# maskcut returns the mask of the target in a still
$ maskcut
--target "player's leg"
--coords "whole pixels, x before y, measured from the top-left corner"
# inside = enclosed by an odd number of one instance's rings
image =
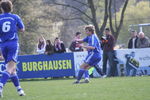
[[[10,77],[11,80],[16,88],[17,92],[18,92],[19,96],[24,96],[25,94],[22,88],[21,87],[19,80],[19,78],[17,74],[16,73],[16,68],[14,68],[14,70],[11,76]]]
[[[3,92],[2,94],[3,90],[3,87],[6,83],[10,76],[10,74],[7,70],[7,68],[4,72],[3,70],[2,76],[0,82],[0,97],[3,97]],[[7,55],[8,51],[4,43],[3,46],[1,48],[2,53],[5,60],[5,63],[8,63],[6,62],[7,58]],[[7,64],[6,65],[7,67]]]
[[[101,55],[99,53],[95,53],[92,57],[88,63],[90,66],[94,66],[94,67],[96,70],[100,75],[101,76],[103,76],[103,74],[99,66],[99,62],[101,61]]]
[[[100,63],[101,57],[99,54],[100,53],[93,53],[89,56],[88,57],[85,61],[85,63],[86,63],[90,66],[86,67],[86,70],[90,69],[92,65],[93,66],[98,65],[99,61]],[[87,73],[87,79],[86,77],[84,83],[89,83],[89,73]]]
[[[95,53],[92,53],[88,55],[84,61],[87,65],[85,68],[86,69],[85,74],[85,78],[84,83],[89,83],[89,71],[88,71],[91,67],[91,66],[94,61],[93,62],[94,58],[93,60],[94,54]]]
[[[3,87],[6,83],[7,81],[10,77],[13,69],[12,65],[13,65],[11,61],[7,63],[6,66],[6,70],[2,73],[2,77],[0,83],[0,96],[3,97],[2,93],[3,89]]]
[[[16,65],[19,48],[19,46],[17,42],[18,41],[11,41],[7,43],[7,52],[8,50],[7,54],[7,58],[4,60],[7,62],[6,71],[7,72],[9,73],[9,76],[16,87],[17,89],[18,94],[21,96],[25,95],[21,87],[20,88],[19,79],[16,73]],[[3,79],[6,80],[6,79],[7,78]],[[11,77],[12,76],[14,77]]]
[[[85,73],[85,78],[83,83],[89,83],[89,69],[88,71],[89,68],[90,67],[86,68]]]
[[[87,69],[85,72],[85,80],[89,80],[89,71]]]
[[[87,63],[89,60],[90,55],[87,55],[87,56],[84,61],[84,62],[80,67],[80,69],[78,73],[77,79],[74,83],[76,84],[79,83],[83,75],[83,74],[87,74],[85,75],[88,76],[88,73],[86,69],[87,69],[88,66],[89,68],[89,64]]]
[[[89,65],[85,63],[83,63],[80,67],[80,69],[78,73],[77,80],[73,83],[75,84],[79,83],[83,75],[86,71],[87,69],[85,68],[89,67]]]
[[[10,44],[8,45],[12,45],[14,46],[9,46],[9,51],[8,58],[9,61],[12,60],[12,64],[11,67],[13,68],[12,71],[11,76],[10,77],[13,83],[16,88],[18,93],[20,96],[24,96],[25,94],[22,88],[21,88],[18,76],[16,72],[16,66],[18,54],[19,48],[19,44],[16,42],[10,42]]]

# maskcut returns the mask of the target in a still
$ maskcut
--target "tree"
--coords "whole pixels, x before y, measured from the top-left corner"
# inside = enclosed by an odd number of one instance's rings
[[[139,28],[138,26],[136,27],[129,27],[129,25],[135,24],[139,24],[148,23],[150,22],[150,18],[149,11],[150,13],[149,1],[144,1],[135,3],[135,1],[131,1],[133,2],[129,2],[128,7],[126,10],[126,12],[124,18],[124,22],[122,28],[120,32],[121,34],[119,35],[118,42],[120,44],[125,44],[129,43],[127,42],[130,37],[130,30],[137,30],[137,32],[139,32]],[[144,32],[146,36],[150,37],[150,29],[148,25],[147,27],[143,27],[143,32]],[[120,12],[117,13],[117,18],[121,17],[119,15],[122,13]]]
[[[109,21],[109,25],[113,35],[114,35],[116,39],[117,39],[123,23],[124,15],[127,5],[129,0],[124,0],[123,8],[122,11],[120,19],[120,23],[117,25],[116,23],[114,28],[113,26],[113,22],[112,21],[113,17],[112,8],[113,3],[112,0],[105,0],[104,5],[104,14],[103,21],[100,28],[100,25],[99,27],[100,20],[98,20],[97,12],[98,8],[99,8],[97,4],[99,3],[97,2],[101,2],[103,3],[102,1],[98,0],[82,0],[84,1],[78,0],[71,0],[71,2],[74,2],[79,4],[83,6],[79,7],[77,7],[73,5],[65,3],[59,2],[57,0],[53,0],[53,4],[56,5],[58,5],[68,7],[74,9],[77,13],[78,11],[78,16],[80,13],[80,17],[71,18],[74,19],[78,19],[83,21],[84,23],[89,24],[89,20],[95,27],[95,29],[98,36],[101,37],[105,27],[106,27],[108,19]],[[83,7],[90,10],[90,13],[85,12],[88,10],[83,9]]]
[[[19,33],[20,41],[20,47],[21,51],[20,54],[32,54],[36,53],[36,45],[38,41],[39,36],[42,35],[46,38],[45,39],[53,40],[54,37],[58,36],[58,34],[60,30],[58,30],[58,27],[62,25],[57,16],[53,13],[56,8],[45,5],[43,1],[41,0],[12,0],[12,2],[14,6],[14,10],[13,12],[19,15],[22,19],[25,25],[26,31],[23,33]]]
[[[116,23],[117,20],[115,17],[115,22],[116,24],[115,24],[113,28],[112,18],[112,14],[111,10],[112,12],[111,8],[112,4],[112,0],[110,0],[109,3],[109,8],[108,6],[109,12],[109,20],[110,28],[112,33],[116,39],[117,41],[118,36],[122,26],[124,18],[124,14],[128,3],[128,0],[125,0],[121,13],[119,24],[117,25],[117,21]],[[117,2],[113,3],[116,4],[116,3]],[[115,1],[117,0],[113,0]],[[116,12],[115,11],[115,13],[116,13]]]

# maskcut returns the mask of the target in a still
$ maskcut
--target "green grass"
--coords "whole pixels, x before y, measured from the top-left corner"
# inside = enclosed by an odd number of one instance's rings
[[[14,87],[11,82],[7,83],[7,84],[4,89],[4,98],[1,99],[4,100],[150,100],[150,77],[119,77],[117,78],[112,78],[98,79],[100,78],[91,79],[91,82],[88,84],[73,84],[71,83],[75,80],[74,79],[62,80],[48,80],[28,81],[22,81],[21,84],[24,89],[26,93],[26,96],[22,97],[19,97]]]

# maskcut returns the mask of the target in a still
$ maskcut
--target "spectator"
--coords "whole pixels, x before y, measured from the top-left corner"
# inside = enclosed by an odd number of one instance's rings
[[[75,39],[73,40],[69,48],[72,52],[81,51],[83,51],[83,49],[81,45],[83,45],[77,41],[74,40],[82,38],[81,37],[81,33],[79,32],[78,31],[75,35]]]
[[[40,54],[44,54],[46,45],[46,42],[43,36],[42,35],[39,39],[37,46],[37,53]]]
[[[145,36],[146,35],[142,32],[140,32],[139,35],[139,39],[137,41],[137,48],[148,48],[150,45],[149,38]]]
[[[137,33],[134,29],[132,32],[131,30],[131,38],[129,40],[128,44],[128,48],[131,49],[137,48],[137,42],[138,38]]]
[[[57,53],[62,53],[66,52],[65,45],[64,47],[63,41],[62,41],[57,37],[56,36],[54,43],[54,52]]]
[[[54,48],[50,40],[46,40],[46,43],[45,54],[49,55],[54,53]]]
[[[103,74],[107,75],[106,74],[106,72],[108,77],[113,76],[115,76],[116,67],[115,69],[116,66],[114,66],[114,59],[113,61],[114,55],[114,47],[115,41],[114,37],[111,33],[109,28],[106,28],[105,31],[105,38],[104,36],[102,41],[103,49]],[[109,63],[110,71],[105,70],[107,69],[107,61],[109,61]]]

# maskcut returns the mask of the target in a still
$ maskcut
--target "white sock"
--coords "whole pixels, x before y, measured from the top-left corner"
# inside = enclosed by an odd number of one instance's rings
[[[17,90],[21,89],[21,86],[17,86],[16,88]]]

